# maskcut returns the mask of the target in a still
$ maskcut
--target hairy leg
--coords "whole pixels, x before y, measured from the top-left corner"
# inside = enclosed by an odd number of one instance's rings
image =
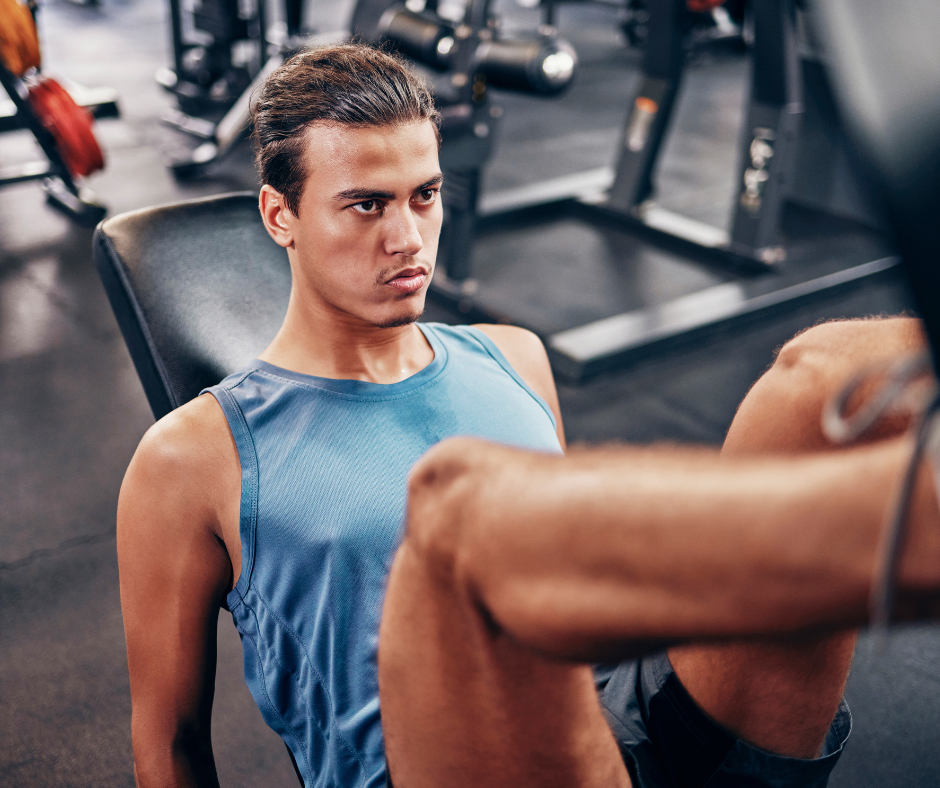
[[[811,758],[818,754],[837,709],[852,660],[856,636],[854,629],[825,636],[770,641],[756,640],[704,645],[696,644],[670,649],[669,656],[675,671],[693,698],[707,714],[743,739],[762,748],[792,757]],[[783,347],[773,366],[756,384],[740,406],[723,447],[723,455],[799,453],[832,448],[819,428],[824,404],[841,389],[855,371],[869,363],[892,359],[924,349],[924,341],[919,322],[904,318],[830,323],[808,330]],[[868,440],[888,438],[901,433],[908,425],[904,416],[882,423]]]
[[[390,772],[395,788],[503,788],[590,788],[625,788],[630,782],[614,739],[602,715],[589,668],[540,656],[498,632],[463,581],[452,544],[448,540],[449,524],[440,520],[458,513],[439,496],[435,479],[420,475],[412,479],[409,497],[409,533],[394,562],[383,612],[379,653],[379,678],[383,726]]]

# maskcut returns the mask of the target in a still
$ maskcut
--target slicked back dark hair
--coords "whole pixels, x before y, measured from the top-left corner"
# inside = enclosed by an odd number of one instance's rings
[[[304,158],[306,131],[312,124],[325,121],[356,127],[398,125],[429,120],[438,128],[440,115],[426,86],[398,56],[362,43],[349,43],[312,48],[298,53],[271,74],[258,94],[252,108],[252,136],[255,146],[255,161],[261,180],[281,193],[289,209],[296,217],[307,176]]]

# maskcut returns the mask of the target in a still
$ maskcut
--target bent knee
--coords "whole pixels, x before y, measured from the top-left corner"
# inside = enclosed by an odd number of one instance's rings
[[[754,386],[742,402],[726,438],[725,449],[799,451],[831,447],[821,430],[821,414],[826,403],[840,392],[853,376],[874,364],[920,351],[926,346],[920,320],[900,317],[833,321],[817,325],[798,334],[779,350],[773,364]]]
[[[816,325],[799,333],[779,350],[772,369],[804,371],[811,370],[817,375],[852,374],[866,365],[921,351],[926,347],[926,341],[921,321],[907,317],[882,317],[845,320],[836,320]]]
[[[420,561],[437,570],[452,575],[473,497],[472,489],[475,485],[475,451],[481,441],[463,438],[453,438],[436,445],[421,458],[411,471],[408,481],[407,521],[404,542]]]
[[[921,322],[912,318],[897,317],[833,321],[817,325],[799,334],[781,348],[768,376],[773,385],[785,388],[790,399],[799,399],[812,409],[821,409],[822,405],[838,394],[853,377],[878,364],[907,356],[922,351],[926,343]]]

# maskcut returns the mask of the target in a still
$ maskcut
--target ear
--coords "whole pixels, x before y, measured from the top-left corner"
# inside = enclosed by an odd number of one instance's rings
[[[270,185],[265,184],[261,189],[259,196],[259,207],[263,222],[269,234],[278,245],[286,248],[292,246],[294,242],[292,228],[293,215],[286,205],[283,196]]]

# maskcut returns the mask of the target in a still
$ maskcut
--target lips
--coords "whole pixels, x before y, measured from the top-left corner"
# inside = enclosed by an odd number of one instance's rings
[[[403,294],[410,294],[418,291],[422,288],[426,281],[429,273],[423,268],[419,267],[412,267],[398,272],[390,279],[386,283],[387,286]]]

